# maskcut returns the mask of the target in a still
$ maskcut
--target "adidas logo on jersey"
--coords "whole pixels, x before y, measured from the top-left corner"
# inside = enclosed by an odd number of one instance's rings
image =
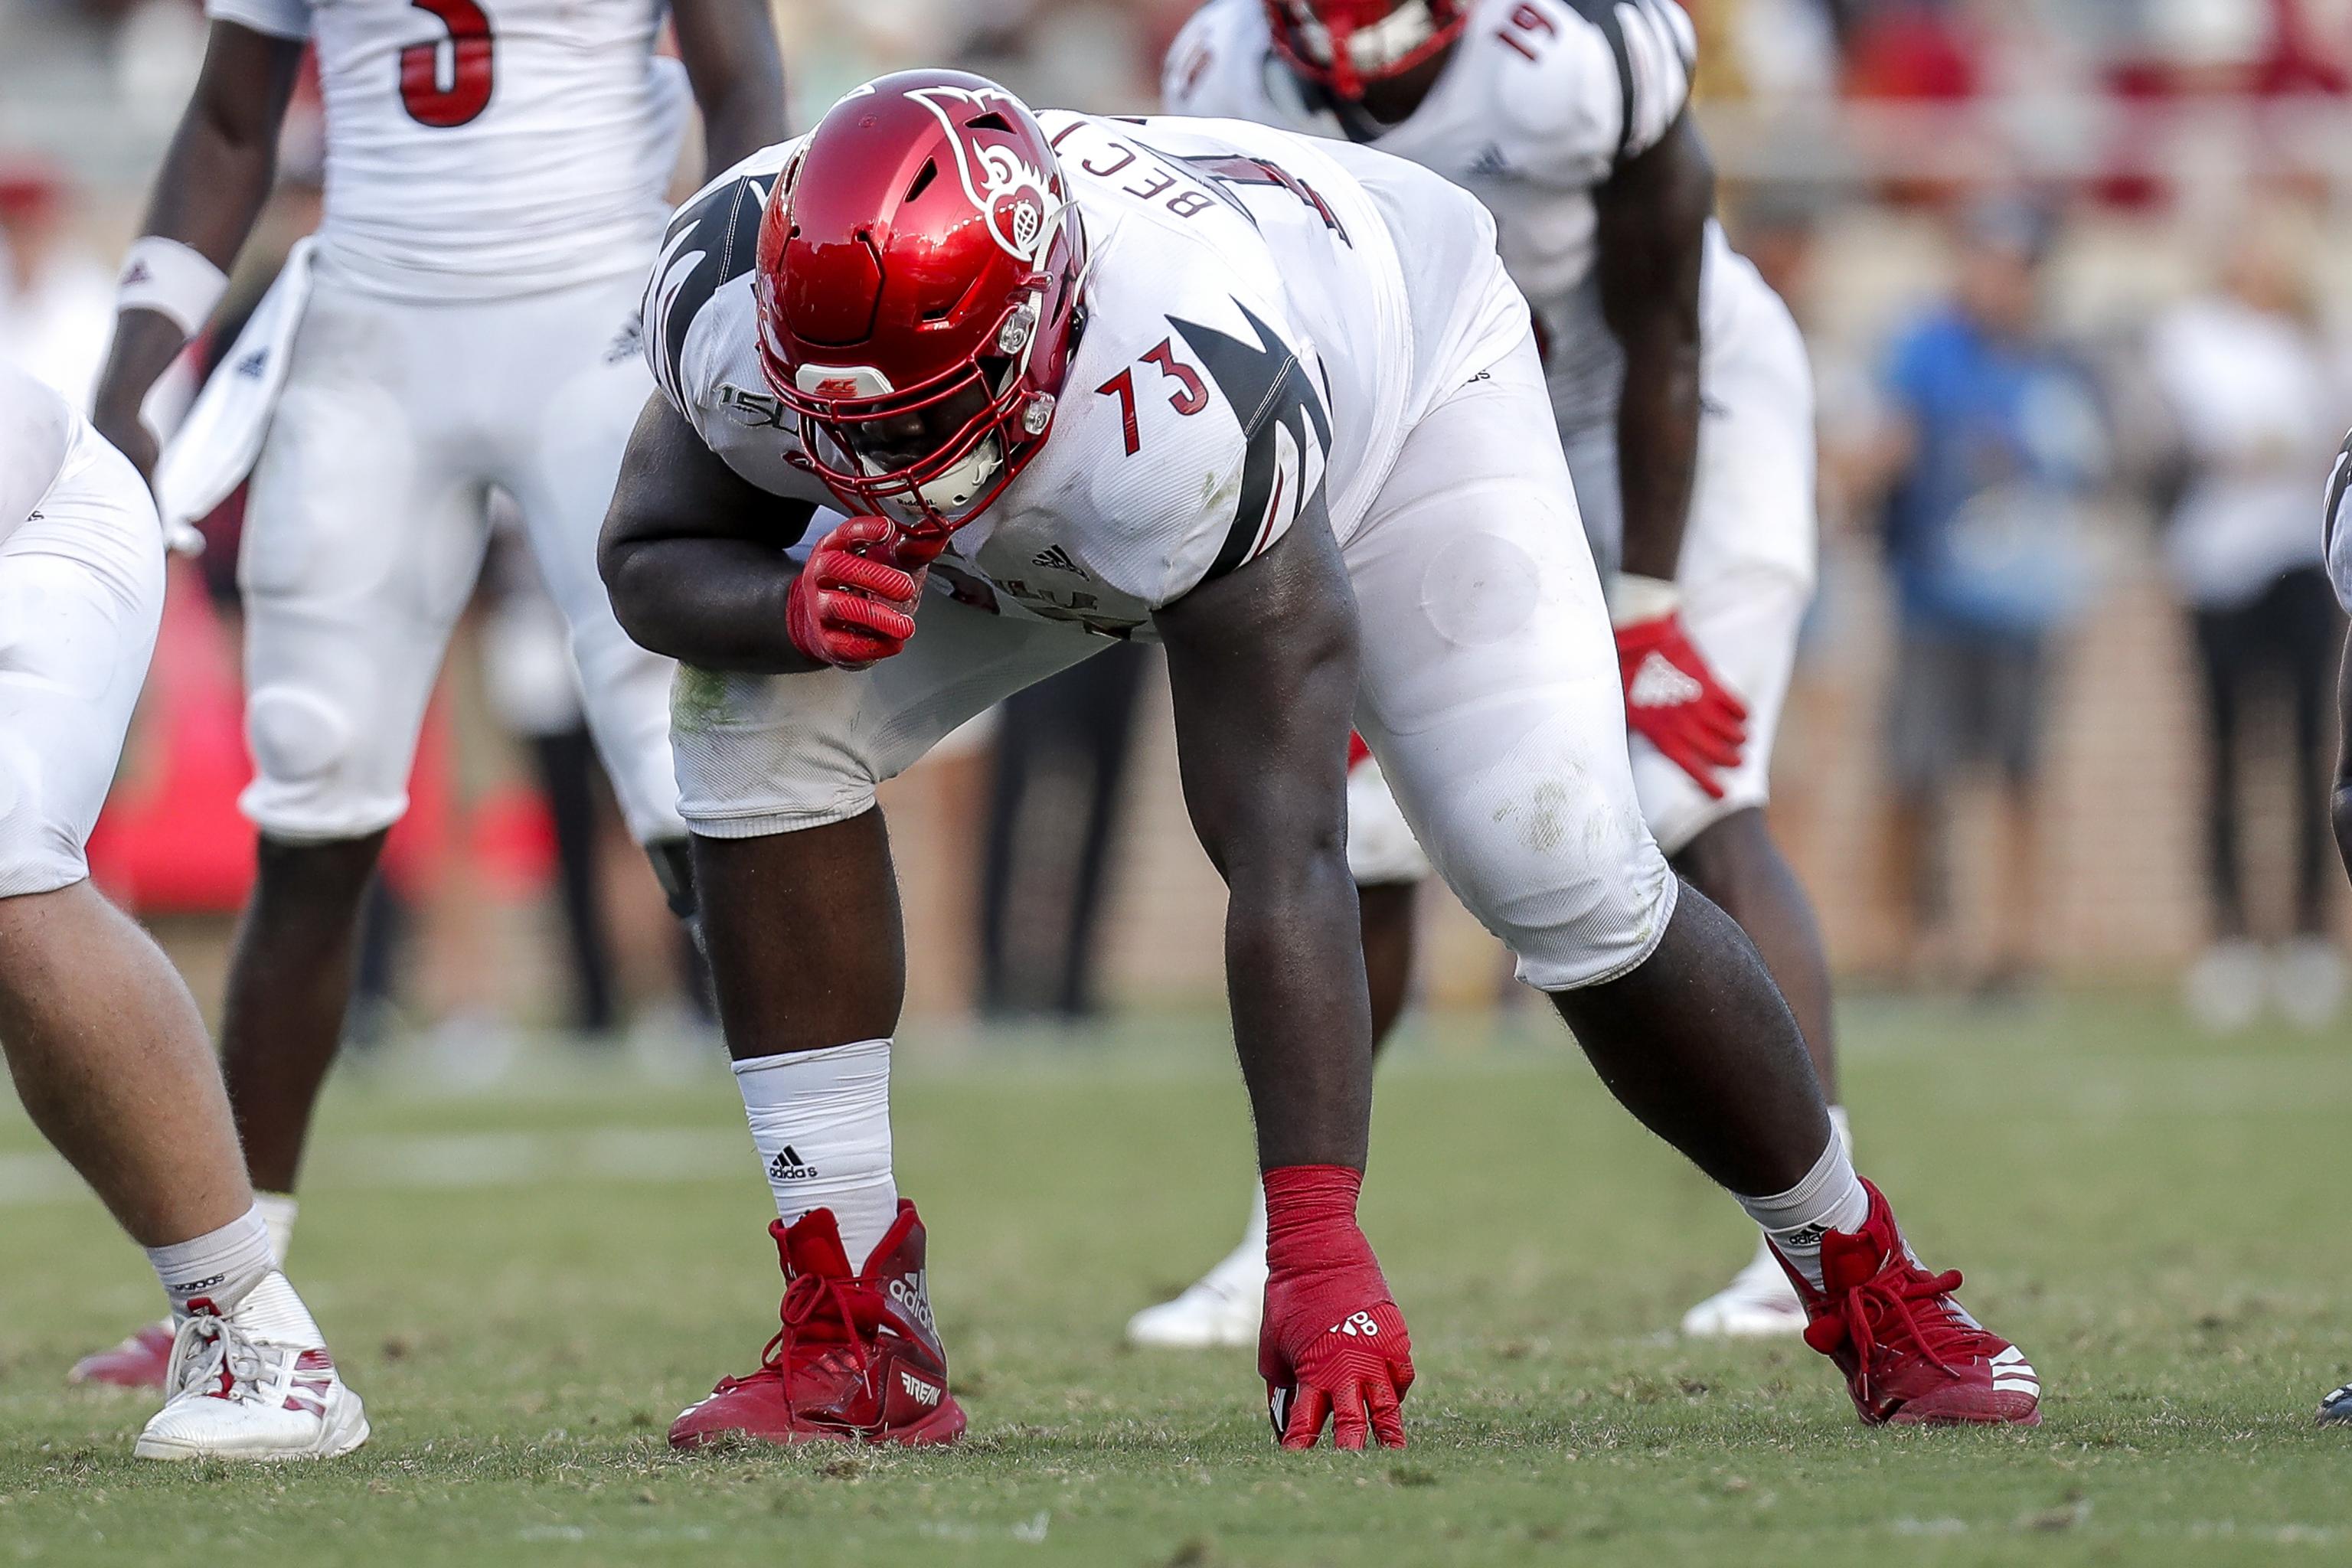
[[[1702,682],[1677,668],[1660,652],[1653,651],[1644,658],[1627,691],[1627,702],[1633,707],[1662,708],[1681,705],[1696,700],[1706,692]]]
[[[819,1174],[817,1168],[803,1160],[789,1143],[771,1160],[768,1169],[771,1181],[788,1182],[810,1179]]]
[[[1091,576],[1082,569],[1059,543],[1047,545],[1031,558],[1031,563],[1034,566],[1075,574],[1091,581]]]
[[[1496,178],[1510,172],[1510,163],[1499,144],[1489,142],[1465,170],[1462,177],[1465,179]]]

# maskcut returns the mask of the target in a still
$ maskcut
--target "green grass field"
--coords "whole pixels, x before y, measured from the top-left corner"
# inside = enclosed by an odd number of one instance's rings
[[[317,1143],[294,1268],[376,1424],[371,1447],[331,1466],[266,1471],[149,1468],[128,1458],[141,1399],[63,1386],[62,1369],[154,1308],[152,1277],[11,1110],[0,1140],[0,1562],[288,1563],[1055,1563],[1098,1564],[2252,1563],[2352,1561],[2352,1434],[2314,1428],[2313,1401],[2352,1366],[2343,1209],[2352,1192],[2352,1056],[2344,1038],[2268,1034],[2222,1045],[2194,1037],[2149,1003],[2084,998],[2015,1014],[1857,1004],[1847,1010],[1849,1085],[1863,1165],[1888,1188],[1929,1260],[1967,1269],[1970,1306],[2024,1346],[2045,1379],[2047,1424],[2037,1432],[1864,1432],[1829,1367],[1801,1347],[1687,1344],[1661,1331],[1747,1255],[1738,1213],[1612,1106],[1564,1038],[1533,1022],[1420,1027],[1384,1073],[1365,1220],[1414,1331],[1420,1373],[1404,1454],[1276,1454],[1248,1355],[1137,1354],[1118,1342],[1127,1312],[1184,1281],[1228,1245],[1245,1194],[1247,1140],[1240,1091],[1214,1018],[1132,1024],[1102,1038],[908,1042],[898,1072],[898,1167],[932,1228],[932,1287],[973,1435],[958,1451],[669,1454],[663,1427],[720,1372],[748,1370],[774,1320],[768,1206],[725,1075],[650,1085],[617,1068],[533,1072],[540,1088],[431,1093],[362,1070],[340,1081]]]

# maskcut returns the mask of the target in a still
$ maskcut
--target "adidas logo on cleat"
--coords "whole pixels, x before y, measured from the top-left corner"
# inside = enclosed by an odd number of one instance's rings
[[[936,1336],[937,1331],[929,1300],[925,1275],[921,1270],[887,1280],[887,1291],[893,1302],[921,1326],[926,1332]]]
[[[814,1178],[819,1174],[818,1169],[802,1160],[791,1145],[787,1145],[770,1161],[768,1171],[771,1181],[788,1182]]]
[[[926,1406],[937,1406],[942,1396],[942,1390],[901,1370],[898,1374],[902,1387],[908,1395]]]
[[[1997,1391],[2014,1391],[2038,1395],[2040,1391],[2038,1375],[2016,1346],[2011,1346],[1994,1356],[1989,1364],[1993,1374],[1992,1388]]]

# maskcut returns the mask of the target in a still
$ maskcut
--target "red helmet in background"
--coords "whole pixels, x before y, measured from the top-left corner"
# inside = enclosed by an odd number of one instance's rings
[[[929,531],[949,531],[980,513],[1034,454],[1049,429],[1075,335],[1087,240],[1054,150],[1029,109],[997,83],[960,72],[925,69],[886,76],[854,90],[830,109],[775,183],[761,217],[755,284],[764,376],[784,406],[799,418],[804,455],[846,507]]]
[[[1265,0],[1274,43],[1291,68],[1349,101],[1361,98],[1367,85],[1408,71],[1453,44],[1466,25],[1469,0]]]

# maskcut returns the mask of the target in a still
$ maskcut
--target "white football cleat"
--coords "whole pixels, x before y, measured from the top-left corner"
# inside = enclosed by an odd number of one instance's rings
[[[371,1435],[361,1401],[341,1380],[310,1315],[285,1277],[273,1269],[225,1317],[203,1303],[178,1324],[173,1345],[165,1406],[146,1425],[134,1447],[137,1458],[163,1460],[220,1458],[264,1461],[331,1458],[357,1449]]]
[[[2266,959],[2262,948],[2248,940],[2219,941],[2205,950],[2186,973],[2183,983],[2183,1000],[2194,1021],[2208,1033],[2225,1036],[2247,1029],[2258,1021],[2265,1001]]]
[[[1725,1289],[1689,1310],[1681,1322],[1681,1332],[1689,1337],[1744,1339],[1801,1335],[1809,1321],[1805,1309],[1769,1247],[1759,1241],[1759,1255],[1737,1274]]]
[[[1138,1311],[1129,1321],[1125,1332],[1129,1342],[1139,1347],[1184,1349],[1257,1346],[1267,1272],[1262,1232],[1252,1237],[1175,1299]]]
[[[2293,939],[2281,948],[2274,962],[2273,979],[2274,999],[2280,1011],[2294,1026],[2310,1031],[2323,1030],[2332,1025],[2344,1009],[2347,988],[2347,966],[2342,949],[2330,938],[2306,935]]]

